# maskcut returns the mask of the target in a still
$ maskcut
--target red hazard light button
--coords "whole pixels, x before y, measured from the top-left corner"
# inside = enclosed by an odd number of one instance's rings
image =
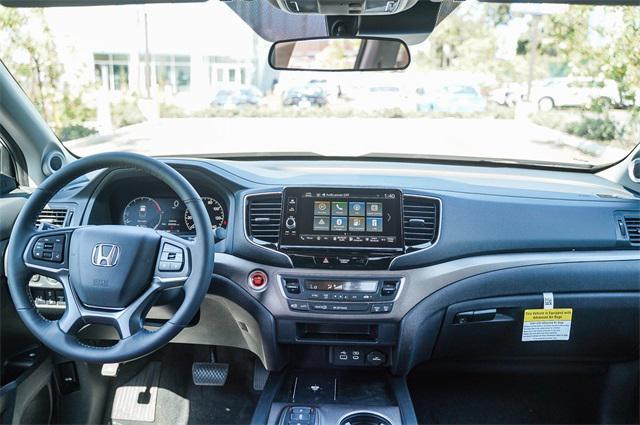
[[[251,287],[255,289],[260,290],[265,288],[268,281],[268,277],[266,273],[261,270],[256,270],[251,272],[249,276],[249,283]]]

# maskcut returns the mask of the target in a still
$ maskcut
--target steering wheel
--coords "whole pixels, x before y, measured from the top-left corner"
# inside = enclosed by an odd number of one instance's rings
[[[14,225],[7,250],[7,275],[9,289],[17,311],[27,327],[40,341],[54,351],[71,359],[99,363],[114,363],[135,359],[161,348],[187,326],[197,312],[209,288],[214,261],[214,243],[210,219],[200,196],[185,178],[168,165],[146,156],[129,153],[103,153],[74,161],[52,175],[34,191],[25,204]],[[76,227],[39,230],[34,226],[37,216],[54,194],[71,181],[93,170],[130,168],[143,171],[167,184],[188,208],[194,220],[196,237],[191,241],[148,228],[119,225],[88,225]],[[35,274],[48,276],[62,283],[66,301],[66,310],[59,320],[46,320],[35,308],[27,287],[30,277]],[[182,303],[171,319],[152,332],[144,327],[144,317],[162,291],[173,288],[181,288],[183,295]],[[90,324],[110,325],[118,331],[120,338],[113,346],[101,347],[86,345],[77,336],[78,331]]]

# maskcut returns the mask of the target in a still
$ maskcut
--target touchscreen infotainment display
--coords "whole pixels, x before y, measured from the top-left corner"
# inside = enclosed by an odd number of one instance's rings
[[[280,243],[283,248],[334,247],[397,250],[403,248],[402,231],[402,194],[399,190],[383,189],[339,189],[317,188],[286,188],[283,195],[283,216],[280,234]]]

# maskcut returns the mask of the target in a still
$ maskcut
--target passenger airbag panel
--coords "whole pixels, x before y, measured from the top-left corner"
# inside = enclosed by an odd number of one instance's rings
[[[434,353],[434,358],[460,357],[500,358],[525,357],[563,358],[587,360],[624,360],[638,357],[640,326],[640,293],[593,292],[589,293],[554,294],[554,308],[573,308],[569,338],[567,341],[522,341],[524,310],[544,308],[542,294],[479,299],[455,304],[448,307]]]

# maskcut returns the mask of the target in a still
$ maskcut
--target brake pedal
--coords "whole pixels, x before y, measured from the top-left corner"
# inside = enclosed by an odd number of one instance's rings
[[[223,386],[227,379],[229,371],[229,364],[225,363],[216,363],[213,351],[211,349],[211,361],[207,363],[205,362],[194,362],[192,365],[192,376],[194,384],[200,386]]]

